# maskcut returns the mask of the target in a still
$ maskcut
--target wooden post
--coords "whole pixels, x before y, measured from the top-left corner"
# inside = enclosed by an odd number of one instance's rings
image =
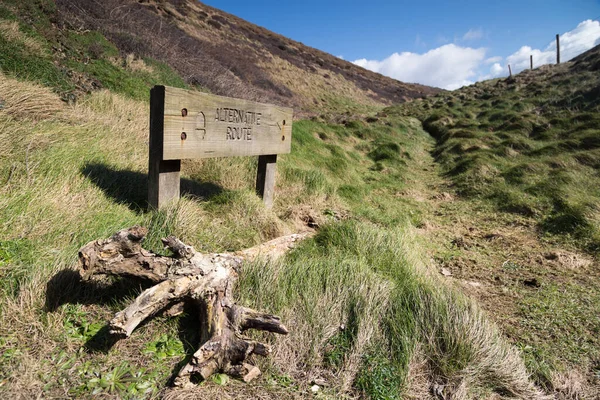
[[[509,77],[512,77],[512,73],[510,64],[508,64],[509,73]]]
[[[256,193],[262,198],[264,203],[267,208],[272,208],[273,202],[275,183],[276,165],[277,155],[261,155],[258,159],[258,164],[256,184]]]
[[[557,64],[560,64],[560,49],[559,34],[556,34],[556,41],[557,59]]]
[[[530,55],[530,69],[533,70],[533,57],[534,56]]]
[[[178,199],[180,195],[180,180],[181,160],[163,160],[163,148],[164,142],[163,138],[164,118],[165,90],[165,86],[156,86],[151,90],[150,101],[150,126],[149,149],[148,190],[148,202],[150,207],[156,209],[160,208],[174,199]]]

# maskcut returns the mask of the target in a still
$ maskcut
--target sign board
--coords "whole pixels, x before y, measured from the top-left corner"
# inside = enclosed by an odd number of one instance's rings
[[[272,206],[277,154],[290,153],[291,146],[293,110],[288,108],[163,86],[156,86],[151,90],[150,113],[149,185],[148,201],[151,207],[159,208],[180,195],[180,172],[182,159],[240,156],[259,156],[256,189],[268,207]]]
[[[291,149],[291,130],[293,114],[292,109],[176,88],[165,87],[164,134],[163,160],[216,157],[249,156],[290,153]]]

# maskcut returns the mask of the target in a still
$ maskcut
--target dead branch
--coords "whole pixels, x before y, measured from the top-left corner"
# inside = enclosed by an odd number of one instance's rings
[[[283,334],[289,333],[279,317],[236,305],[233,300],[233,290],[242,262],[252,260],[258,257],[274,258],[283,254],[298,241],[304,239],[308,234],[289,235],[237,253],[201,254],[172,235],[162,240],[164,245],[174,253],[172,257],[162,256],[144,249],[141,244],[147,233],[147,228],[136,226],[118,232],[108,239],[90,242],[79,250],[80,269],[83,280],[95,275],[111,275],[146,279],[156,284],[143,292],[125,309],[117,313],[109,323],[111,334],[129,337],[138,325],[148,318],[164,311],[171,315],[181,313],[186,302],[196,305],[201,323],[201,345],[188,364],[181,369],[175,381],[177,386],[188,386],[192,375],[198,375],[204,379],[219,371],[242,379],[247,382],[259,375],[261,370],[245,361],[253,354],[267,356],[271,351],[268,345],[243,337],[244,330],[253,329]]]

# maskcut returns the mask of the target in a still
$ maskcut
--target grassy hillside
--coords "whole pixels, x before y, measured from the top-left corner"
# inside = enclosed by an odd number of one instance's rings
[[[600,121],[600,77],[599,73],[600,46],[567,63],[557,66],[546,66],[530,71],[525,71],[509,79],[500,79],[484,82],[427,100],[396,108],[389,112],[419,116],[425,127],[437,140],[434,156],[462,195],[488,199],[501,211],[534,217],[541,233],[557,240],[569,240],[590,252],[599,254],[600,250]]]
[[[522,351],[529,369],[539,384],[557,392],[569,386],[574,394],[578,385],[593,385],[577,396],[593,398],[598,391],[598,372],[600,319],[600,276],[598,272],[600,244],[600,116],[599,87],[600,46],[566,63],[525,71],[511,78],[486,81],[426,100],[389,108],[381,113],[390,116],[410,115],[418,117],[437,142],[432,154],[449,184],[447,190],[456,191],[459,196],[454,202],[441,208],[433,230],[446,249],[435,254],[438,264],[454,273],[453,278],[488,310]],[[571,376],[565,380],[556,378],[556,370]]]
[[[1,390],[7,394],[84,397],[96,394],[122,398],[200,395],[217,398],[225,396],[305,397],[314,379],[324,379],[323,397],[338,397],[353,393],[375,398],[422,397],[434,382],[445,382],[439,390],[469,398],[510,393],[529,399],[537,394],[517,353],[471,301],[443,284],[425,263],[413,225],[422,222],[423,214],[410,199],[399,196],[400,192],[417,189],[420,178],[412,168],[426,162],[430,139],[415,119],[399,117],[349,123],[345,126],[306,121],[295,122],[292,154],[281,158],[275,207],[268,212],[252,191],[255,162],[252,158],[209,160],[183,163],[183,183],[188,194],[171,208],[159,212],[144,210],[147,120],[147,104],[104,91],[92,94],[72,107],[41,86],[1,76],[4,109],[0,115],[2,197],[0,201],[1,263]],[[274,356],[260,362],[266,375],[254,385],[231,382],[223,386],[211,381],[191,391],[161,391],[178,366],[195,347],[194,327],[185,316],[175,320],[158,317],[139,329],[132,338],[111,345],[103,323],[145,286],[116,280],[82,283],[74,270],[79,246],[133,224],[147,225],[152,233],[146,245],[160,252],[159,237],[173,233],[203,251],[236,250],[282,234],[320,225],[319,233],[280,262],[247,265],[240,279],[240,302],[281,314],[293,333],[287,338],[270,338],[275,348]]]
[[[37,82],[51,88],[66,102],[75,103],[79,97],[104,88],[137,99],[148,99],[149,88],[156,84],[165,84],[178,87],[186,87],[184,80],[166,64],[150,57],[139,58],[132,54],[122,53],[100,33],[95,31],[59,28],[56,5],[52,1],[40,0],[4,1],[0,6],[0,68],[5,73],[18,78]]]
[[[81,94],[104,88],[129,95],[137,99],[147,99],[148,87],[159,82],[173,86],[188,86],[217,94],[292,106],[298,111],[330,117],[332,113],[354,112],[365,113],[374,107],[437,93],[438,89],[420,85],[406,84],[363,69],[353,64],[293,41],[196,1],[154,1],[112,0],[99,3],[95,1],[7,0],[0,3],[0,33],[0,51],[3,55],[0,65],[3,71],[53,87],[66,99],[74,99]]]
[[[599,257],[598,48],[558,67],[544,67],[509,79],[484,82],[460,90],[383,109],[383,105],[427,94],[429,88],[407,85],[368,72],[206,6],[186,1],[95,2],[8,0],[0,4],[0,380],[0,392],[8,398],[265,398],[478,399],[593,398],[600,390],[600,290]],[[197,328],[189,312],[173,320],[160,315],[137,329],[129,340],[113,341],[104,323],[148,285],[113,278],[82,282],[77,271],[77,250],[83,245],[138,223],[151,229],[144,247],[163,252],[160,238],[172,233],[202,252],[235,251],[287,233],[311,230],[317,233],[278,262],[257,262],[243,266],[237,300],[246,306],[279,314],[292,333],[285,337],[257,334],[275,348],[271,357],[255,360],[264,374],[249,385],[220,375],[187,390],[170,389],[170,379],[198,346]],[[279,157],[274,209],[267,210],[254,192],[255,157],[183,161],[182,199],[162,211],[146,210],[148,139],[148,88],[157,83],[300,106],[293,128],[292,154]],[[210,42],[232,43],[245,57],[209,48]],[[164,26],[164,42],[141,40],[158,26]],[[316,395],[309,388],[316,382],[320,388]],[[196,58],[208,60],[198,70]]]

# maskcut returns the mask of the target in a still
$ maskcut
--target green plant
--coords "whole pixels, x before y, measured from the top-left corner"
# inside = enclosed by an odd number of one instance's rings
[[[66,332],[69,337],[83,341],[87,341],[94,337],[104,326],[104,322],[90,322],[87,318],[87,313],[76,306],[67,307],[66,318],[63,324]]]
[[[143,352],[146,354],[150,354],[159,359],[164,359],[168,357],[180,357],[184,355],[184,351],[183,344],[178,340],[166,334],[163,334],[155,340],[145,345]]]
[[[375,351],[365,354],[363,361],[363,367],[356,380],[356,385],[358,389],[372,399],[377,400],[390,400],[402,398],[402,381],[397,377],[403,375],[396,365],[381,351],[373,350]]]
[[[89,372],[87,368],[80,369],[79,372],[85,380],[85,383],[78,387],[71,390],[72,395],[88,394],[94,396],[104,394],[115,395],[121,398],[129,398],[133,399],[137,398],[150,396],[156,393],[157,389],[154,374],[144,369],[134,370],[128,363],[124,362],[116,366],[102,372]]]

